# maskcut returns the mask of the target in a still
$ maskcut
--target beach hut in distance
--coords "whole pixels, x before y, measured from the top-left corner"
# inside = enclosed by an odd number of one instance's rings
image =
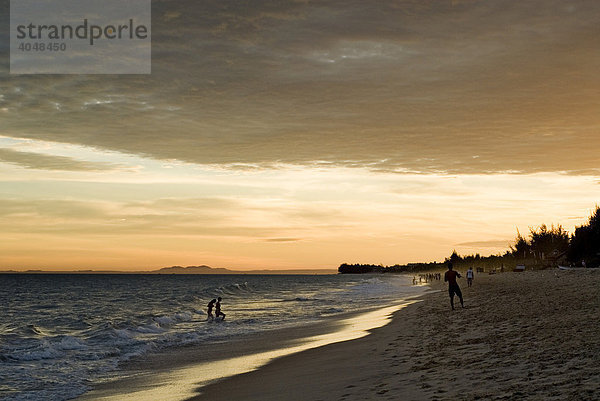
[[[562,252],[556,249],[551,252],[544,258],[543,263],[546,266],[555,267],[559,265],[560,264],[565,264],[567,261],[567,251],[562,251]]]
[[[517,272],[524,272],[525,270],[525,265],[523,264],[519,264],[521,265],[516,265],[515,269],[512,271]]]

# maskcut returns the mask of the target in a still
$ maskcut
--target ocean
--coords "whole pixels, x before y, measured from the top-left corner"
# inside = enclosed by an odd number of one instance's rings
[[[383,307],[423,292],[423,288],[412,286],[412,277],[400,275],[86,275],[64,274],[5,274],[0,276],[0,396],[1,400],[65,400],[74,398],[90,390],[94,383],[118,375],[119,365],[135,357],[192,344],[218,342],[275,329],[305,325],[333,319],[347,313]],[[207,322],[206,306],[210,299],[223,297],[222,310],[228,316],[223,322]]]

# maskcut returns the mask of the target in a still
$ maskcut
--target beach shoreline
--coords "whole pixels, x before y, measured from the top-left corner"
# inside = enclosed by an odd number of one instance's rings
[[[115,374],[103,381],[97,381],[91,390],[76,399],[81,401],[94,400],[110,401],[123,399],[138,400],[179,400],[186,399],[196,394],[198,388],[212,382],[217,382],[229,377],[257,369],[277,358],[334,342],[346,341],[368,335],[371,329],[388,323],[393,312],[415,301],[418,296],[406,295],[403,299],[388,305],[338,314],[322,321],[244,335],[243,337],[170,348],[137,357],[121,365]],[[423,291],[427,291],[427,287],[423,286]]]
[[[372,331],[369,336],[351,341],[333,344],[278,359],[255,371],[229,378],[202,388],[199,395],[190,399],[196,401],[243,400],[398,400],[475,400],[480,399],[589,400],[600,399],[600,329],[596,321],[600,313],[600,270],[559,271],[553,270],[476,276],[471,289],[461,280],[466,308],[451,311],[445,286],[440,282],[433,282],[432,287],[441,291],[425,294],[422,302],[411,305],[395,314],[390,324]]]
[[[420,301],[394,312],[389,324],[369,330],[369,335],[348,341],[337,342],[276,358],[260,367],[195,388],[195,394],[184,399],[198,401],[241,400],[253,401],[368,400],[473,400],[482,399],[587,400],[600,399],[600,329],[596,323],[600,312],[600,270],[594,269],[568,271],[553,269],[520,273],[476,274],[473,288],[467,288],[464,278],[459,280],[465,299],[465,308],[450,309],[446,287],[442,281],[431,282],[432,290],[419,297]],[[151,382],[155,397],[157,385],[167,389],[177,382],[177,367],[185,364],[194,365],[199,355],[182,349],[177,353],[168,353],[171,365],[159,356],[153,363],[151,358],[140,361],[149,374],[137,381],[135,377],[106,384],[105,393],[125,399],[145,399],[141,396],[122,397],[131,392],[131,386],[141,388]],[[101,400],[101,386],[79,398],[79,400]],[[284,334],[279,344],[270,340],[263,344],[264,348],[282,346],[289,334]]]

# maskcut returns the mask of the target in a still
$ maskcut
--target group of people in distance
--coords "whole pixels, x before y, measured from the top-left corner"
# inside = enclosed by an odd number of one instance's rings
[[[463,300],[462,293],[456,279],[462,277],[459,273],[453,270],[453,266],[452,262],[448,262],[448,272],[447,270],[444,277],[444,281],[448,283],[448,287],[451,307],[454,311],[454,295],[457,295],[459,297],[461,305],[464,309],[464,304]],[[468,287],[471,287],[473,282],[474,274],[472,267],[470,267],[466,273],[467,283]]]
[[[464,308],[464,303],[461,290],[456,280],[462,277],[458,272],[453,270],[453,266],[452,262],[448,262],[447,266],[448,268],[444,276],[444,281],[448,283],[448,288],[450,299],[451,308],[454,310],[454,295],[458,296],[462,307]],[[207,306],[207,320],[214,320],[220,317],[224,320],[226,316],[221,310],[221,302],[222,298],[218,297],[217,299],[212,299]],[[470,267],[466,273],[467,283],[468,287],[471,287],[473,282],[474,274],[472,267]],[[438,279],[437,274],[432,274],[427,278]],[[213,317],[213,307],[215,309],[215,313]],[[415,279],[413,279],[413,284],[415,284]]]
[[[433,280],[441,280],[441,273],[428,273],[426,274],[419,274],[417,279],[417,276],[414,276],[413,279],[412,284],[414,285],[423,283],[423,281],[426,283],[433,282]]]
[[[216,318],[222,317],[221,321],[222,320],[224,320],[226,315],[221,311],[221,302],[222,298],[218,297],[217,299],[213,299],[208,303],[207,308],[207,321],[209,320],[213,320]],[[215,314],[213,317],[213,308],[215,308]]]

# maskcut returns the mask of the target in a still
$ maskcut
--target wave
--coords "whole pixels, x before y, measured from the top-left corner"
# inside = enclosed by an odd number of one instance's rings
[[[253,292],[253,290],[247,281],[242,283],[232,283],[224,285],[214,288],[207,288],[201,291],[202,293],[206,294],[211,298],[220,296],[224,295],[233,296],[241,294],[245,294]]]
[[[296,297],[294,298],[289,298],[280,300],[280,302],[311,302],[320,301],[320,300],[315,298],[301,297]]]
[[[318,313],[321,315],[329,315],[334,314],[341,313],[345,312],[345,310],[341,308],[327,308],[329,309],[322,310]]]
[[[60,358],[65,355],[65,351],[81,350],[89,347],[83,342],[83,341],[72,336],[65,335],[52,338],[47,338],[43,339],[33,346],[27,348],[13,347],[9,352],[3,353],[6,358],[16,361],[34,361]]]
[[[186,322],[192,320],[192,313],[188,312],[179,312],[181,313],[176,313],[170,316],[166,316],[156,317],[153,320],[161,327],[169,327],[180,322]]]
[[[50,334],[45,330],[44,329],[33,324],[29,324],[24,331],[25,331],[25,333],[31,334],[37,336],[49,336]]]
[[[61,337],[60,341],[57,346],[59,350],[79,350],[88,348],[88,346],[81,340],[75,337],[66,335],[68,336]]]
[[[84,276],[46,278],[30,277],[25,293],[20,294],[19,308],[9,309],[0,323],[0,383],[11,388],[9,400],[40,399],[66,400],[82,393],[88,384],[99,378],[104,378],[126,360],[151,352],[175,346],[240,338],[249,333],[304,324],[345,312],[380,304],[387,299],[402,297],[401,281],[391,277],[320,276],[316,277],[260,276],[231,277],[215,276],[180,277]],[[223,308],[228,320],[216,325],[206,321],[206,302],[219,296],[224,298]],[[38,310],[38,304],[48,305],[55,293],[52,286],[69,295],[73,302],[61,304],[57,309]],[[0,283],[0,301],[11,285]]]

